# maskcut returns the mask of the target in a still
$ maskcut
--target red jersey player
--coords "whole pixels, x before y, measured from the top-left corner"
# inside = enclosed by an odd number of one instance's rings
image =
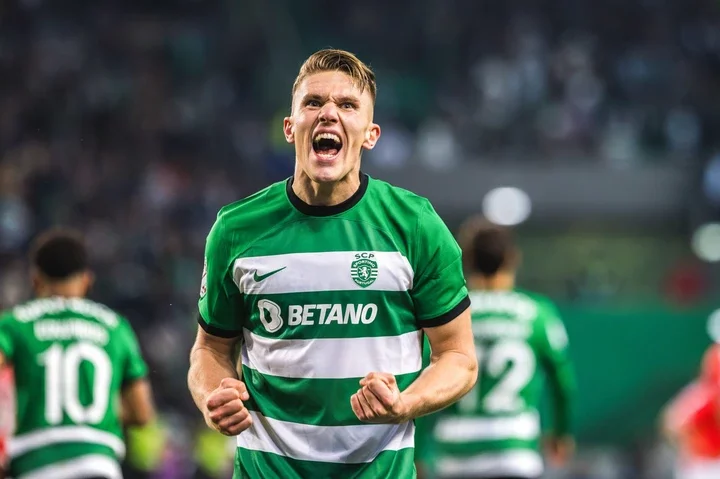
[[[8,458],[8,451],[7,449],[8,441],[14,430],[15,420],[15,404],[13,380],[13,372],[11,368],[7,367],[0,367],[0,478],[4,477]]]
[[[662,417],[662,426],[665,434],[673,442],[679,453],[676,474],[676,479],[720,479],[720,344],[713,344],[708,348],[703,358],[699,377],[683,389],[667,406]]]

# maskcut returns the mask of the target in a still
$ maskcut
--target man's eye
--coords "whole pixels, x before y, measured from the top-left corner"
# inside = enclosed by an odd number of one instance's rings
[[[345,102],[341,104],[341,107],[344,109],[354,109],[355,107],[355,105],[353,103],[349,102]]]
[[[314,107],[318,107],[320,106],[320,102],[317,100],[309,100],[306,102],[306,106]]]

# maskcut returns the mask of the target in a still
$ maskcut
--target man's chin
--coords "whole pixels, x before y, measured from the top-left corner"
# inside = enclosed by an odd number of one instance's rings
[[[308,175],[314,181],[318,183],[332,183],[340,181],[347,175],[347,171],[345,171],[341,162],[340,162],[338,158],[331,162],[314,162],[310,167],[309,171],[307,171]]]
[[[345,175],[340,172],[331,171],[323,170],[319,171],[315,170],[309,175],[312,180],[317,183],[322,184],[330,184],[335,183],[343,179]]]

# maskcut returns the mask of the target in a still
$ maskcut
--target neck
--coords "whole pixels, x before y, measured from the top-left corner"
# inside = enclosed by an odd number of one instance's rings
[[[68,298],[80,298],[86,295],[85,287],[73,282],[63,282],[61,283],[55,283],[42,285],[37,288],[35,294],[37,298],[59,297]]]
[[[472,274],[468,277],[467,281],[469,289],[474,290],[505,291],[513,289],[515,286],[515,275],[510,272],[502,272],[502,271],[492,276],[485,276],[477,274]]]
[[[346,176],[336,182],[320,183],[312,180],[300,167],[296,165],[292,188],[297,197],[307,204],[317,206],[332,206],[340,204],[350,198],[360,188],[360,177],[359,170],[355,169],[351,170]]]

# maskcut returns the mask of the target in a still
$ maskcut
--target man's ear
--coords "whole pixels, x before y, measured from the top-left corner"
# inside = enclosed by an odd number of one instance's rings
[[[291,144],[295,143],[294,132],[294,120],[290,117],[285,117],[283,121],[283,131],[287,142]]]
[[[366,130],[365,140],[362,145],[363,148],[370,150],[374,148],[381,134],[381,130],[379,125],[372,122],[371,124],[367,131]]]

